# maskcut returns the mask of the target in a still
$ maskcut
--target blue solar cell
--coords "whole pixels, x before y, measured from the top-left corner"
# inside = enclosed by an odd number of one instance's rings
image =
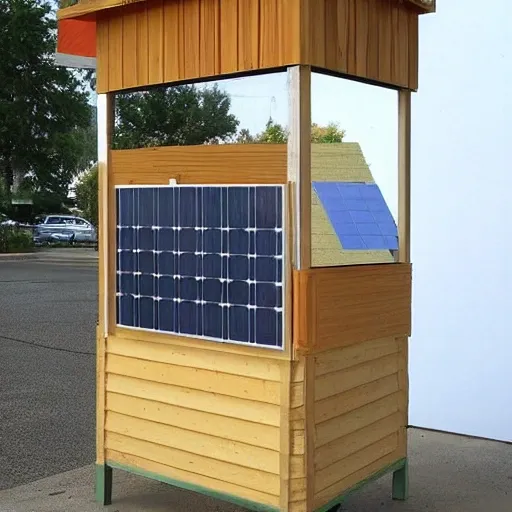
[[[398,236],[396,224],[380,190],[376,184],[368,183],[344,182],[314,182],[313,186],[330,221],[339,239],[342,246],[345,250],[396,250],[398,242]]]
[[[360,235],[347,235],[342,237],[341,238],[341,242],[344,249],[349,250],[360,250],[367,249]]]
[[[181,187],[165,187],[117,188],[117,250],[117,320],[120,325],[202,337],[282,348],[283,284],[283,186]]]

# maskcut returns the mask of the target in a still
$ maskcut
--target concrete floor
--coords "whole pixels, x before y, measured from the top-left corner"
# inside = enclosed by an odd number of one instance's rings
[[[512,512],[512,445],[433,432],[410,429],[410,496],[407,502],[393,502],[390,497],[390,474],[353,495],[343,506],[342,511],[350,512]],[[94,466],[86,467],[58,475],[26,485],[0,492],[0,512],[236,512],[242,512],[241,508],[119,471],[114,471],[114,491],[113,504],[108,507],[101,507],[94,503],[93,488]]]

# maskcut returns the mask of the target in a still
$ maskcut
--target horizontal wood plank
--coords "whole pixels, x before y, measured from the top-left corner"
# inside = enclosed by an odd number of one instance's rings
[[[283,144],[221,144],[223,145],[169,146],[111,151],[111,164],[110,169],[113,185],[168,184],[170,179],[176,179],[179,184],[285,184],[287,180],[287,146]]]
[[[169,480],[176,485],[182,484],[195,485],[215,491],[232,495],[258,503],[278,507],[279,503],[279,497],[266,493],[255,491],[243,486],[237,485],[218,479],[204,476],[145,459],[145,458],[123,453],[113,450],[107,450],[106,453],[107,462],[116,463],[126,467],[148,472],[154,475],[158,475],[163,481]]]
[[[410,264],[399,263],[395,264],[362,265],[294,271],[294,318],[301,318],[301,322],[295,321],[294,330],[294,342],[299,351],[306,353],[314,353],[381,338],[409,336],[411,329],[411,317],[412,277]]]
[[[220,480],[275,496],[279,496],[280,481],[279,476],[210,458],[204,456],[160,445],[108,431],[106,438],[106,449],[125,454],[140,457],[160,464],[169,465],[177,469]]]
[[[115,374],[108,374],[107,379],[107,391],[120,394],[147,399],[172,405],[180,406],[199,411],[207,412],[249,421],[260,424],[278,427],[280,423],[280,405],[262,403],[210,392],[172,385]]]
[[[186,403],[181,407],[129,396],[107,392],[106,409],[124,415],[160,423],[184,429],[251,445],[278,451],[280,447],[279,440],[279,428],[246,421],[238,419],[186,408]]]
[[[383,419],[369,425],[346,436],[342,436],[327,444],[315,450],[315,470],[318,471],[338,462],[370,445],[395,433],[398,433],[402,423],[402,419],[399,413],[395,413]]]
[[[398,340],[392,337],[383,339],[369,341],[361,343],[356,343],[340,349],[335,349],[320,353],[316,356],[315,361],[316,366],[315,375],[318,377],[328,373],[335,372],[392,354],[398,353]]]
[[[115,374],[138,378],[143,380],[157,382],[231,396],[239,398],[278,405],[280,402],[279,383],[275,382],[236,376],[212,371],[141,360],[107,353],[107,372]]]
[[[364,468],[390,454],[397,450],[398,442],[398,437],[396,432],[371,445],[366,447],[359,451],[322,470],[315,473],[315,494],[319,493],[361,469]]]
[[[399,411],[399,402],[400,398],[399,393],[387,396],[377,401],[345,414],[321,423],[316,426],[316,447],[321,447],[339,438],[366,427],[371,424],[389,416]]]
[[[380,399],[399,391],[399,374],[393,374],[362,385],[340,394],[334,395],[315,403],[315,422],[320,423],[367,405]]]
[[[396,353],[355,366],[352,366],[344,370],[323,375],[315,380],[315,400],[319,401],[334,395],[338,395],[352,389],[388,376],[398,374],[399,368],[399,355]]]
[[[211,458],[278,475],[279,471],[279,452],[242,443],[174,427],[167,425],[108,411],[106,417],[106,431],[115,433],[196,454]]]
[[[128,339],[113,336],[109,338],[108,353],[129,357],[191,368],[196,368],[253,378],[272,381],[280,381],[280,363],[274,360],[260,358],[256,359],[243,355],[214,351],[208,351],[194,347],[178,346],[171,346],[134,339]]]

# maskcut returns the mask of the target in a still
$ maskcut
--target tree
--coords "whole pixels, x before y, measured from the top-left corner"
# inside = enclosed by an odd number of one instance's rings
[[[43,0],[0,0],[0,47],[2,51],[0,62],[0,178],[7,190],[27,177],[33,190],[66,198],[69,184],[91,151],[84,146],[84,133],[89,129],[92,111],[81,81],[73,72],[55,65],[53,55],[56,45],[56,21],[52,13],[52,6]]]
[[[254,136],[250,134],[249,130],[245,129],[241,129],[234,141],[241,144],[246,143],[286,143],[288,139],[288,130],[281,125],[275,122],[270,118],[264,131]],[[330,123],[326,126],[321,126],[315,123],[311,124],[311,143],[338,143],[342,142],[345,135],[345,131],[340,129],[336,123]]]
[[[96,226],[98,225],[98,169],[96,165],[88,171],[84,173],[76,185],[75,190],[77,206],[82,212],[84,217]]]
[[[239,122],[234,115],[230,113],[231,102],[229,96],[216,86],[201,88],[191,85],[184,85],[141,92],[121,94],[117,97],[116,110],[116,128],[114,132],[114,146],[118,149],[172,145],[187,145],[216,144],[231,139],[236,133]]]

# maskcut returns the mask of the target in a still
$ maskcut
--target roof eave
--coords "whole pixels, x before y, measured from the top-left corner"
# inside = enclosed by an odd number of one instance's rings
[[[109,9],[126,6],[135,3],[144,2],[148,0],[90,0],[87,2],[80,2],[74,5],[57,10],[57,20],[70,19],[76,19],[86,17],[95,17],[97,12]]]

